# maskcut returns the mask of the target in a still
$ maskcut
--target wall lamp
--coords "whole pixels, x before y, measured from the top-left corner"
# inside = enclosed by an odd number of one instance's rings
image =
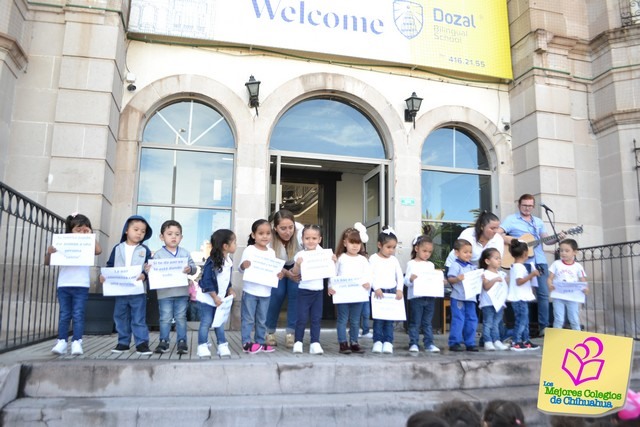
[[[258,116],[259,96],[259,87],[261,82],[256,80],[253,75],[251,75],[248,82],[244,83],[247,89],[249,94],[249,105],[251,108],[255,108],[256,114]]]
[[[413,126],[415,130],[415,119],[416,115],[420,108],[423,98],[418,97],[414,91],[411,96],[405,100],[406,105],[405,114],[405,122],[413,122]]]

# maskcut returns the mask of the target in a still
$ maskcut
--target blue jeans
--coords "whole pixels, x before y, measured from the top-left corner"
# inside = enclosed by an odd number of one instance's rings
[[[434,312],[435,302],[435,298],[431,297],[417,297],[409,300],[410,315],[408,332],[410,340],[410,345],[418,345],[420,328],[422,328],[424,335],[424,345],[426,349],[433,344],[433,339],[432,320]]]
[[[188,319],[191,321],[198,321],[200,320],[199,307],[199,302],[197,301],[191,301],[190,299],[188,306]]]
[[[484,343],[491,342],[500,341],[500,329],[503,317],[503,309],[500,309],[497,313],[493,306],[486,306],[482,307],[483,321],[483,330],[482,334]]]
[[[270,297],[258,297],[243,291],[241,311],[241,332],[243,344],[253,342],[260,344],[264,344],[266,332],[266,320]],[[254,329],[255,326],[254,342],[251,340],[251,333]]]
[[[554,320],[553,327],[560,329],[564,328],[565,318],[565,311],[568,318],[571,329],[581,331],[579,315],[579,303],[574,301],[570,301],[554,299],[553,306]]]
[[[73,341],[82,339],[84,330],[85,310],[89,292],[89,288],[81,287],[59,287],[57,291],[59,304],[59,328],[58,339],[62,339],[66,341],[68,339],[70,322],[73,321]]]
[[[287,297],[287,322],[286,329],[287,333],[292,333],[295,331],[298,287],[298,283],[286,277],[279,280],[277,288],[272,288],[266,320],[266,326],[269,333],[274,333],[276,329],[278,320],[283,302]]]
[[[297,318],[295,332],[295,341],[303,341],[306,324],[310,319],[310,343],[319,342],[321,324],[323,301],[323,290],[316,291],[304,289],[299,289],[297,301]]]
[[[159,314],[160,340],[170,341],[171,320],[175,318],[177,341],[183,340],[186,341],[187,337],[187,323],[186,316],[189,297],[187,296],[178,296],[160,299],[158,300],[159,308]]]
[[[528,303],[524,301],[513,301],[512,304],[515,320],[513,342],[516,343],[529,341],[529,318]]]
[[[475,338],[478,322],[476,311],[476,305],[475,301],[464,301],[451,298],[451,321],[449,338],[448,342],[450,346],[463,343],[468,347],[475,347]]]
[[[135,295],[115,296],[114,320],[118,337],[118,343],[129,347],[131,340],[132,333],[134,338],[134,342],[136,346],[149,341],[149,332],[146,323],[146,294]]]
[[[214,331],[216,336],[217,344],[219,345],[227,342],[225,334],[224,326],[221,326],[214,329]]]
[[[216,307],[200,302],[199,303],[200,319],[200,323],[198,333],[198,345],[208,343],[209,330],[212,324],[215,315]]]
[[[363,303],[362,308],[362,331],[363,335],[369,334],[370,328],[371,307],[369,301],[367,301]]]
[[[368,305],[368,302],[357,302],[353,303],[337,304],[337,323],[336,325],[338,341],[340,343],[347,342],[347,337],[346,328],[348,322],[350,329],[349,331],[350,343],[357,343],[359,336],[359,329],[360,319],[364,305]]]
[[[373,342],[386,342],[393,343],[394,335],[394,321],[388,320],[373,319]]]
[[[546,327],[550,325],[549,318],[549,291],[547,282],[549,271],[547,264],[536,264],[535,266],[540,272],[540,276],[537,277],[538,282],[538,286],[536,291],[536,295],[538,307],[538,317],[539,331],[543,331]]]

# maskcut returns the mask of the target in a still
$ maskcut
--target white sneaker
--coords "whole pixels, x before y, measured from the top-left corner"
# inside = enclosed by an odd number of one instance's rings
[[[484,350],[487,351],[494,351],[496,350],[496,346],[495,348],[494,343],[489,341],[484,343]]]
[[[298,341],[294,343],[293,349],[293,353],[303,353],[303,343],[299,341]]]
[[[315,355],[320,355],[324,353],[324,352],[319,342],[313,342],[315,343],[311,343],[309,353]]]
[[[440,349],[436,346],[433,343],[426,348],[425,347],[425,351],[435,353],[440,352]]]
[[[374,343],[372,350],[373,353],[381,353],[383,348],[383,343],[379,341],[378,341]]]
[[[208,343],[204,343],[197,346],[197,355],[200,359],[201,358],[211,357],[211,353],[207,344]]]
[[[82,342],[81,338],[80,340],[76,340],[72,342],[71,347],[71,354],[74,355],[82,355],[83,353]]]
[[[219,343],[217,350],[217,354],[220,358],[225,357],[230,357],[231,355],[229,348],[229,344],[227,343],[221,343],[220,345]]]
[[[419,352],[419,348],[418,345],[414,344],[410,346],[409,351],[410,352]]]
[[[287,333],[285,337],[285,346],[288,348],[292,348],[294,344],[294,338],[295,340],[294,334],[290,333]]]
[[[498,350],[502,351],[504,350],[508,350],[509,347],[502,343],[501,341],[497,340],[493,342],[495,349]]]
[[[66,340],[58,339],[56,345],[52,348],[51,352],[57,354],[61,355],[66,354],[67,350],[67,342]]]
[[[362,338],[366,338],[371,339],[373,338],[373,334],[372,332],[368,332],[367,334],[362,335]]]
[[[389,342],[385,342],[383,345],[382,350],[383,353],[388,354],[392,354],[393,352],[393,344]]]

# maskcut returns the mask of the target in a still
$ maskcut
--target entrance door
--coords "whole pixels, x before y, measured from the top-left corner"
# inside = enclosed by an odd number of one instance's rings
[[[384,202],[386,198],[385,189],[385,165],[381,164],[363,176],[362,180],[363,188],[363,222],[366,228],[369,239],[367,246],[367,252],[370,254],[376,252],[377,241],[377,237],[385,223],[386,217],[385,206]]]

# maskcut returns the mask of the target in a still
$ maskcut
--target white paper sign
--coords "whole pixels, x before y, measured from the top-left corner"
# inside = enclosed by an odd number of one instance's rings
[[[115,267],[109,268],[105,267],[101,268],[101,273],[106,279],[103,285],[103,296],[113,296],[136,295],[145,293],[143,281],[137,280],[142,271],[142,265],[134,265],[136,266],[122,267]]]
[[[484,269],[477,269],[472,271],[466,272],[464,274],[464,279],[462,282],[464,289],[465,299],[468,299],[481,293],[482,287],[482,280]]]
[[[187,258],[165,258],[161,259],[153,259],[149,261],[151,267],[148,273],[149,277],[149,283],[150,289],[160,289],[184,286],[188,286],[188,279],[187,274],[183,273],[184,267],[188,265],[188,261]]]
[[[285,261],[278,258],[264,256],[257,254],[250,260],[251,264],[250,267],[245,270],[244,269],[243,278],[246,281],[277,288],[279,279],[278,279],[277,274],[281,271]]]
[[[406,320],[406,313],[403,299],[396,300],[396,293],[390,294],[384,293],[382,299],[377,298],[374,293],[371,296],[371,304],[372,318],[381,320],[404,321]]]
[[[233,301],[234,297],[230,295],[224,298],[222,304],[216,308],[213,321],[211,327],[212,328],[216,328],[221,326],[225,324],[229,318],[232,306]]]
[[[305,281],[334,277],[336,273],[336,268],[333,259],[333,253],[331,249],[321,249],[323,250],[305,251],[303,254],[303,260],[300,266],[301,270],[301,278]]]
[[[337,292],[332,296],[333,304],[353,303],[360,302],[365,302],[369,300],[370,291],[361,286],[365,283],[363,279],[359,277],[336,276],[331,279],[330,284],[331,288]]]
[[[583,291],[587,286],[587,282],[575,282],[553,281],[553,285],[555,288],[550,294],[551,298],[581,303],[585,303],[585,295]]]
[[[56,248],[56,251],[50,255],[50,265],[69,266],[93,266],[95,257],[96,234],[74,233],[67,233],[65,234],[54,234],[52,240],[52,246]]]
[[[507,298],[508,292],[508,285],[503,281],[501,282],[497,282],[486,292],[489,297],[494,308],[498,312],[504,306]]]
[[[437,297],[444,298],[444,275],[442,270],[433,270],[420,273],[413,281],[413,295],[417,297]]]

